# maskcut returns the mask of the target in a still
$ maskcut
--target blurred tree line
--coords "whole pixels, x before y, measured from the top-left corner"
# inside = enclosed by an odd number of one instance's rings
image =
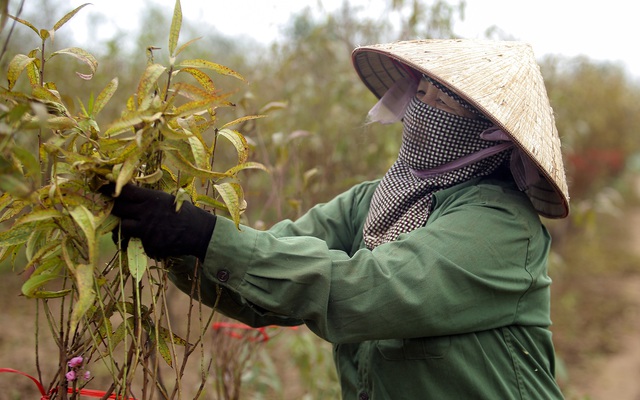
[[[380,177],[395,159],[401,128],[365,125],[366,112],[377,100],[361,83],[352,68],[350,54],[357,45],[378,43],[409,38],[456,38],[455,22],[464,19],[466,1],[422,0],[379,0],[386,10],[374,18],[361,7],[345,0],[340,8],[330,12],[311,7],[291,16],[284,30],[284,39],[267,46],[246,37],[238,39],[226,36],[213,26],[188,23],[190,15],[185,15],[183,38],[201,38],[189,51],[194,58],[206,55],[244,75],[250,84],[243,86],[223,77],[217,83],[226,90],[234,90],[237,110],[220,110],[221,113],[267,113],[269,117],[243,125],[254,146],[254,157],[272,167],[271,177],[259,172],[249,175],[247,223],[262,221],[268,225],[287,217],[294,218],[317,202],[324,201],[359,181]],[[563,143],[573,203],[590,198],[627,175],[629,162],[638,152],[640,144],[636,139],[640,116],[637,109],[640,87],[620,65],[592,61],[588,57],[567,58],[547,56],[540,61]],[[145,48],[161,45],[168,32],[173,1],[162,5],[149,0],[135,37],[129,32],[114,32],[112,37],[90,44],[89,50],[100,62],[96,77],[90,82],[77,79],[62,83],[60,91],[70,99],[87,92],[87,87],[100,88],[117,75],[121,87],[131,87],[147,61]],[[53,20],[67,10],[58,0],[27,0],[23,17],[40,21]],[[72,23],[56,36],[57,47],[77,45]],[[23,27],[17,27],[9,46],[32,40]],[[105,118],[113,119],[118,114],[126,92],[121,90],[122,99],[112,101],[110,113],[105,112]],[[79,63],[50,65],[49,73],[56,76],[56,69],[81,68]],[[487,27],[487,35],[497,39],[511,39],[494,27]],[[100,16],[92,15],[88,20],[90,24],[101,24]],[[0,66],[6,69],[9,59],[4,57]]]
[[[356,183],[382,176],[395,159],[401,135],[401,126],[365,125],[365,116],[376,100],[358,79],[351,64],[350,54],[355,46],[412,38],[456,38],[455,22],[464,19],[465,0],[379,0],[385,9],[376,18],[346,0],[339,9],[329,12],[312,7],[290,17],[283,40],[266,46],[250,39],[229,37],[202,22],[188,23],[192,16],[186,15],[181,37],[185,40],[203,37],[189,49],[194,58],[207,58],[234,69],[247,78],[249,85],[241,86],[229,79],[221,78],[218,83],[224,90],[233,90],[236,108],[221,109],[219,113],[266,114],[266,118],[246,122],[240,129],[250,140],[254,159],[268,166],[272,173],[247,172],[245,184],[248,206],[244,223],[264,228],[283,218],[296,218],[316,203],[326,201]],[[552,275],[558,280],[556,318],[559,353],[570,361],[575,360],[567,353],[584,351],[563,329],[578,331],[584,327],[574,322],[581,316],[574,311],[588,303],[588,293],[577,293],[584,271],[591,271],[589,263],[605,264],[612,270],[629,268],[629,259],[607,259],[605,234],[612,240],[618,236],[598,227],[599,215],[612,212],[612,201],[601,201],[605,194],[631,198],[631,179],[636,173],[632,160],[637,160],[639,152],[640,114],[636,111],[640,98],[640,84],[619,65],[594,61],[586,57],[569,58],[548,56],[539,59],[564,147],[572,205],[572,217],[562,221],[548,221],[555,239]],[[146,62],[146,47],[163,44],[168,32],[173,1],[166,0],[167,6],[149,2],[140,20],[137,37],[125,32],[115,32],[111,38],[86,48],[100,61],[94,81],[72,80],[59,86],[63,95],[75,98],[77,93],[88,94],[87,85],[99,89],[117,75],[121,87],[133,87]],[[57,19],[73,7],[59,0],[27,0],[23,18],[43,22]],[[56,36],[56,43],[60,48],[74,44],[73,22]],[[127,91],[121,90],[110,103],[113,108],[102,113],[111,120],[123,110],[114,106],[124,104]],[[24,47],[27,34],[17,27],[9,44]],[[510,39],[494,27],[487,27],[487,35],[495,39]],[[55,69],[82,68],[78,65],[50,65],[49,73],[56,74]],[[565,303],[566,290],[586,303]],[[586,256],[580,249],[598,242]],[[596,340],[591,346],[595,352],[602,342]],[[0,67],[6,69],[9,58],[5,56]],[[89,20],[99,25],[100,17]],[[599,248],[602,254],[592,255]],[[563,284],[572,281],[571,288]]]

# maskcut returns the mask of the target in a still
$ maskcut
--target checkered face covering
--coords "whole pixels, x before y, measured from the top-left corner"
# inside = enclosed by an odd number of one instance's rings
[[[412,171],[420,171],[432,169],[447,164],[491,146],[495,143],[481,139],[479,135],[493,124],[483,119],[471,119],[454,115],[426,104],[414,97],[408,106],[403,121],[404,126],[401,146],[397,160],[382,179],[373,196],[364,229],[364,240],[367,247],[372,249],[381,244],[395,240],[400,234],[408,232],[425,225],[429,214],[434,192],[450,187],[476,177],[488,175],[494,171],[508,158],[509,152],[502,152],[463,167],[445,172],[427,179],[418,178]]]

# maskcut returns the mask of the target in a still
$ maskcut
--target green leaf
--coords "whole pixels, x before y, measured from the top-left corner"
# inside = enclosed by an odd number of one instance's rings
[[[181,28],[182,22],[182,12],[181,7],[180,0],[176,0],[170,29],[169,40],[169,53],[171,57],[175,57],[175,52],[177,45]]]
[[[59,29],[67,22],[78,12],[83,8],[88,5],[90,5],[90,3],[85,3],[68,13],[62,18],[54,25],[53,30],[55,31]]]
[[[151,64],[146,68],[140,81],[138,85],[137,92],[137,104],[140,105],[148,93],[152,91],[155,87],[157,81],[162,74],[166,69],[165,67],[159,64]]]
[[[126,321],[120,324],[113,334],[111,346],[114,348],[123,340],[128,330],[128,331],[133,332],[134,328],[134,324],[135,322],[134,317],[128,317]]]
[[[96,223],[94,215],[84,205],[80,205],[68,211],[76,224],[78,225],[85,235],[89,252],[89,259],[92,264],[96,262],[97,248],[96,227]]]
[[[117,89],[119,81],[117,77],[116,77],[103,89],[96,99],[93,107],[92,116],[95,116],[100,113],[100,112],[112,97]]]
[[[18,54],[13,57],[9,64],[7,73],[8,89],[12,90],[17,80],[24,69],[30,64],[34,62],[35,58],[28,57],[22,54]]]
[[[233,144],[236,149],[238,156],[238,164],[242,164],[248,159],[249,153],[249,146],[247,142],[245,137],[239,132],[234,130],[228,129],[221,129],[218,133],[229,140]]]
[[[28,280],[23,283],[21,290],[22,294],[30,298],[37,297],[36,294],[45,284],[49,282],[60,278],[59,274],[42,273],[37,275],[32,275]]]
[[[170,350],[166,340],[161,334],[158,338],[154,329],[150,329],[149,333],[151,342],[155,344],[157,351],[169,366],[172,367],[172,362],[173,362]]]
[[[228,212],[228,208],[227,207],[224,203],[205,195],[198,195],[196,198],[196,204],[214,208]]]
[[[55,51],[48,57],[50,58],[62,54],[70,55],[83,62],[89,66],[91,73],[87,75],[76,72],[77,75],[84,79],[91,79],[95,73],[98,65],[98,63],[94,56],[83,49],[75,47]]]
[[[239,184],[235,183],[226,182],[225,183],[214,185],[214,187],[222,198],[227,208],[231,218],[234,222],[237,228],[239,229],[240,215],[242,211],[241,197],[242,190]]]
[[[127,248],[127,257],[129,269],[130,273],[135,280],[136,283],[140,283],[147,269],[147,257],[145,253],[143,248],[142,241],[138,238],[130,238]]]
[[[78,291],[78,297],[70,317],[71,335],[72,337],[81,318],[83,317],[93,304],[96,295],[93,288],[94,282],[93,266],[89,264],[80,264],[71,269]]]
[[[62,289],[64,290],[55,291],[37,290],[33,293],[31,297],[36,298],[40,298],[42,299],[47,298],[47,299],[64,297],[73,291],[70,289]]]
[[[174,343],[174,344],[182,346],[186,346],[187,345],[187,341],[179,336],[175,334],[173,334],[166,328],[160,326],[158,329],[160,335],[165,341]]]
[[[225,66],[209,61],[201,59],[193,59],[189,60],[184,60],[179,64],[179,68],[189,67],[196,68],[200,68],[209,69],[214,71],[222,75],[231,76],[246,82],[246,80],[240,74],[229,68]]]
[[[209,161],[205,147],[199,138],[195,136],[189,136],[188,141],[192,151],[194,160],[195,162],[195,166],[201,169],[206,170],[209,165]]]
[[[35,224],[34,222],[30,222],[12,226],[9,230],[0,232],[0,247],[4,247],[22,244],[26,242],[33,231]]]
[[[51,208],[46,208],[48,209],[43,209],[35,210],[27,214],[19,219],[16,223],[17,224],[40,221],[56,218],[60,218],[64,215],[59,211],[55,209]]]
[[[35,253],[28,257],[29,261],[24,267],[23,269],[26,270],[35,265],[41,263],[48,268],[60,263],[60,259],[58,256],[61,252],[62,239],[57,239],[46,244],[38,249]]]

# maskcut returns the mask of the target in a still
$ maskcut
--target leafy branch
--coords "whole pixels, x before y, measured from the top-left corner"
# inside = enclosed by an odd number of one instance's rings
[[[99,63],[88,51],[75,47],[49,52],[56,32],[88,4],[84,4],[69,12],[49,29],[39,29],[29,22],[14,16],[9,17],[35,32],[41,40],[41,46],[24,54],[15,54],[8,65],[6,86],[0,88],[0,222],[9,226],[0,235],[0,261],[11,260],[15,265],[23,253],[25,260],[23,270],[28,277],[22,286],[22,295],[43,301],[52,334],[60,349],[59,367],[50,388],[82,387],[78,381],[67,376],[66,361],[82,354],[85,361],[102,360],[111,372],[114,382],[109,391],[126,397],[131,391],[131,384],[136,367],[142,363],[145,377],[158,370],[145,364],[156,352],[171,367],[176,357],[175,345],[193,349],[192,345],[172,332],[165,311],[166,276],[163,266],[150,265],[138,240],[131,240],[125,256],[119,252],[102,268],[100,238],[114,229],[118,222],[110,213],[111,202],[95,192],[107,182],[114,182],[116,196],[125,184],[133,183],[163,190],[176,195],[178,209],[184,201],[226,213],[238,225],[246,204],[238,174],[247,169],[267,170],[263,165],[249,160],[249,146],[244,136],[232,127],[262,115],[247,116],[224,123],[219,123],[217,110],[235,106],[229,100],[230,94],[219,89],[210,74],[223,75],[245,82],[241,75],[225,66],[203,59],[179,60],[179,56],[197,39],[178,45],[182,21],[181,5],[176,0],[168,43],[169,66],[154,62],[154,48],[148,48],[149,61],[118,119],[103,126],[97,118],[118,89],[119,79],[113,78],[94,99],[91,95],[75,116],[54,81],[49,79],[46,66],[60,57],[71,57],[83,63],[89,71],[75,73],[81,80],[91,80]],[[215,155],[219,138],[228,141],[238,155],[234,166],[216,170]],[[149,380],[166,398],[167,392],[155,375]],[[47,307],[58,298],[61,310],[58,318]],[[124,358],[116,361],[117,346],[127,348]],[[143,304],[145,286],[149,287],[150,306]],[[22,76],[27,78],[27,90],[17,90]],[[57,391],[64,399],[67,391]]]

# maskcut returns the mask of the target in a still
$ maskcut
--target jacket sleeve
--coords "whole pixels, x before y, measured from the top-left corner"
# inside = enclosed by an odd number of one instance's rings
[[[463,333],[516,324],[548,324],[548,310],[526,312],[528,320],[522,318],[521,307],[527,303],[535,306],[541,302],[529,300],[529,296],[537,296],[544,304],[549,283],[544,266],[548,244],[546,232],[516,196],[513,201],[499,193],[481,193],[476,189],[443,204],[424,227],[400,236],[396,241],[381,245],[372,251],[362,248],[352,252],[346,242],[355,235],[351,221],[358,206],[340,202],[313,210],[298,223],[285,222],[271,231],[258,231],[244,226],[239,232],[230,221],[222,218],[217,223],[203,267],[203,275],[243,299],[266,316],[272,315],[302,321],[319,336],[333,343],[347,343],[378,339],[423,337]]]
[[[220,284],[218,277],[211,274],[211,266],[215,268],[221,258],[219,249],[210,253],[203,267],[198,266],[196,258],[190,256],[171,259],[169,277],[180,290],[188,294],[193,293],[207,305],[216,309],[226,315],[254,327],[273,325],[289,326],[304,324],[303,320],[262,308],[258,303],[247,301],[240,293]],[[375,182],[361,184],[338,196],[328,203],[317,205],[296,221],[285,220],[273,226],[265,235],[286,239],[291,237],[300,236],[317,238],[324,242],[326,246],[347,251],[354,246],[354,237],[362,234],[356,231],[357,220],[362,212],[362,202],[368,202],[367,197],[375,188]],[[252,245],[252,236],[243,232],[259,233],[243,225],[239,232],[228,219],[218,217],[219,238],[228,238],[235,243],[235,249],[227,249],[233,253],[242,252]],[[196,275],[200,285],[196,289],[193,284]],[[217,246],[211,239],[210,249]],[[209,272],[203,274],[203,270]]]

